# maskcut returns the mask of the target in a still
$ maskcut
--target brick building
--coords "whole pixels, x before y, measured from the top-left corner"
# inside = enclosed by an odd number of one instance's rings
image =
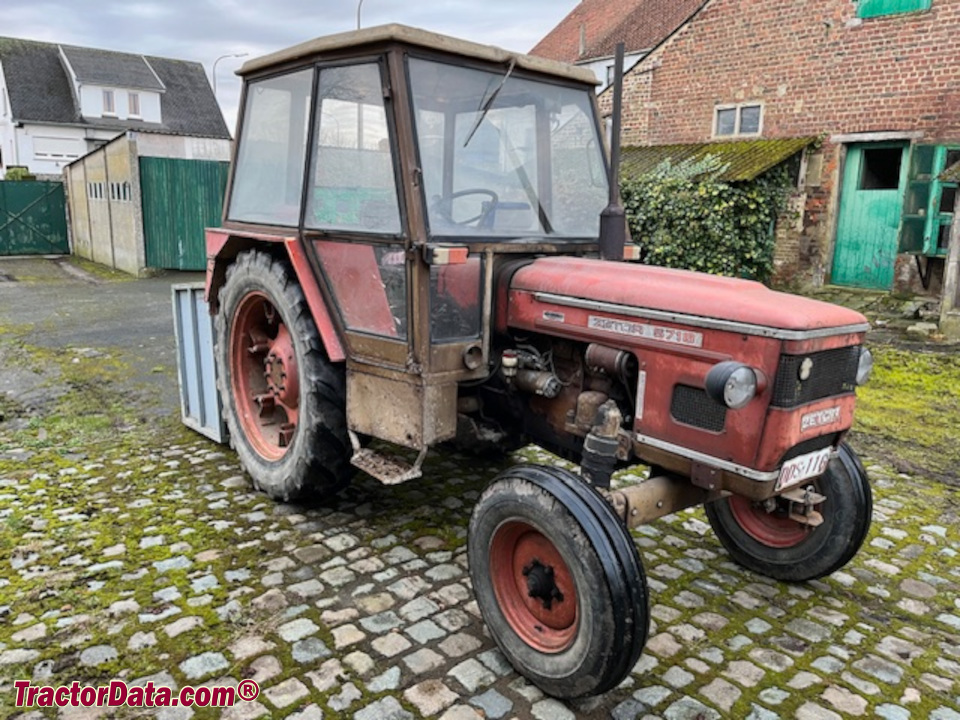
[[[660,146],[765,139],[820,138],[806,149],[800,167],[794,217],[782,220],[778,231],[777,272],[781,279],[814,284],[825,282],[883,289],[922,282],[934,293],[940,289],[958,183],[945,181],[941,172],[960,157],[960,0],[709,0],[677,30],[636,64],[625,76],[623,139],[626,145]],[[611,92],[603,93],[600,104],[608,112]]]

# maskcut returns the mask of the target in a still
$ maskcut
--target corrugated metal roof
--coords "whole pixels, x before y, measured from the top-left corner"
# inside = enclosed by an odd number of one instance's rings
[[[691,144],[623,147],[621,171],[623,175],[636,178],[650,172],[666,159],[676,162],[683,160],[698,160],[709,154],[718,158],[728,168],[718,176],[722,180],[732,182],[750,180],[783,162],[817,140],[814,136],[797,138],[744,140]]]
[[[948,168],[940,175],[939,179],[943,182],[956,182],[960,183],[960,162],[958,162]]]

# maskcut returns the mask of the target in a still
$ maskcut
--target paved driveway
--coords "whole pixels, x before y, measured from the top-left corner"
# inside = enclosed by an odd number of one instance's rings
[[[866,459],[875,489],[874,527],[864,548],[851,565],[823,581],[789,587],[751,574],[730,563],[698,509],[669,516],[635,534],[650,579],[652,626],[647,650],[624,685],[602,697],[569,704],[547,698],[513,672],[486,633],[472,598],[466,565],[465,527],[474,499],[503,465],[450,454],[430,453],[424,480],[388,489],[362,476],[330,507],[278,505],[252,490],[230,450],[213,444],[176,424],[167,280],[96,283],[70,276],[39,280],[0,284],[1,378],[23,371],[36,375],[35,410],[19,402],[0,425],[0,717],[219,717],[211,708],[18,710],[14,707],[16,679],[40,685],[103,685],[114,679],[158,687],[233,685],[254,678],[261,695],[221,713],[224,718],[274,717],[379,720],[424,717],[464,720],[476,718],[771,718],[873,717],[960,720],[960,496],[956,490]],[[131,391],[141,393],[132,422],[122,401]],[[528,448],[516,460],[553,462],[547,455]],[[162,411],[144,414],[154,396]],[[76,413],[74,425],[60,416]]]

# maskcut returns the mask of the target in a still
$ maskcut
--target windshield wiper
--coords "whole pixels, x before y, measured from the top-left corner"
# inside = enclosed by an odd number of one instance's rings
[[[478,108],[478,115],[477,119],[471,128],[464,142],[463,147],[467,146],[482,123],[493,103],[501,90],[511,75],[516,65],[516,57],[514,57],[496,89],[485,99],[481,101],[481,105]]]

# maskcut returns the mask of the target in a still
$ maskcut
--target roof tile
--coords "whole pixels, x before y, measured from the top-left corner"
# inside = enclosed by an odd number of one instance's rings
[[[567,16],[529,52],[534,55],[571,63],[613,56],[617,43],[624,42],[627,52],[648,51],[664,40],[705,4],[705,0],[581,0]],[[581,54],[581,27],[585,38],[585,49]]]
[[[161,91],[163,87],[143,56],[111,51],[71,46],[60,46],[79,82],[95,85]]]

